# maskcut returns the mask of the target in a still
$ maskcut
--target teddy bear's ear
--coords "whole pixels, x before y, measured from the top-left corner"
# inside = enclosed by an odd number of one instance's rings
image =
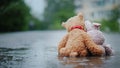
[[[65,27],[65,23],[63,22],[62,21],[62,26]]]
[[[80,12],[76,15],[79,16],[80,19],[83,19],[83,13]]]

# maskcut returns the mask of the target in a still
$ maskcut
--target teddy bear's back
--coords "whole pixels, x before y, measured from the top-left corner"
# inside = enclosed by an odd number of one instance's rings
[[[68,48],[72,51],[79,51],[85,49],[85,48],[82,35],[83,34],[83,30],[77,29],[73,29],[75,30],[70,31],[68,35],[69,35],[68,42],[67,40],[66,48]]]

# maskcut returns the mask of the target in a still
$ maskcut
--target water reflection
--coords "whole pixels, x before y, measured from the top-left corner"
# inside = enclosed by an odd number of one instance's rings
[[[25,50],[27,50],[27,48],[19,48],[15,49],[9,48],[0,48],[0,68],[21,68],[22,65],[24,61],[25,57]]]
[[[119,46],[120,40],[120,34],[116,33],[112,34],[105,33],[106,41],[106,43],[112,44],[111,45],[115,51],[115,52],[114,56],[106,57],[90,57],[68,58],[58,57],[57,52],[57,47],[59,42],[61,38],[65,35],[66,31],[34,31],[32,32],[23,32],[19,33],[5,34],[0,35],[0,68],[108,68],[106,67],[113,68],[119,68],[120,66],[120,50]],[[27,45],[23,45],[26,44],[27,42]]]
[[[89,57],[75,58],[70,58],[62,57],[58,57],[58,58],[62,65],[67,66],[73,65],[71,66],[74,68],[103,68],[104,66],[105,61],[111,58],[109,57]]]

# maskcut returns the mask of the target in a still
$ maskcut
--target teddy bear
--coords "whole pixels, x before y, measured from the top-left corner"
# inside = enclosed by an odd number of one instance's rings
[[[89,21],[85,21],[85,25],[87,33],[89,34],[92,39],[96,44],[101,46],[104,47],[105,51],[104,55],[107,56],[113,55],[113,51],[114,52],[111,46],[109,45],[111,44],[105,44],[105,38],[103,34],[100,30],[100,28],[101,24],[99,23],[92,23]]]
[[[65,27],[68,33],[63,37],[58,46],[58,52],[59,56],[68,57],[79,57],[77,56],[82,57],[90,56],[89,55],[90,52],[92,56],[102,56],[104,53],[104,48],[100,46],[99,46],[96,44],[94,42],[91,38],[87,33],[86,31],[85,33],[85,23],[84,18],[82,13],[78,13],[77,15],[70,18],[65,22],[62,22],[62,26]]]

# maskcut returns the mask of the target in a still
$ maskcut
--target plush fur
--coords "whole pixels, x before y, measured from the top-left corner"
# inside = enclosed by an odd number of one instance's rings
[[[100,24],[98,23],[92,23],[89,21],[85,21],[85,25],[86,29],[87,32],[95,43],[99,45],[103,45],[103,44],[105,40],[103,33],[99,30],[100,26]]]
[[[84,57],[89,55],[90,52],[92,56],[102,56],[104,52],[104,51],[103,47],[96,45],[89,35],[84,31],[85,23],[82,13],[79,13],[79,14],[70,18],[65,22],[62,23],[62,26],[66,28],[68,32],[63,38],[60,42],[58,46],[58,52],[59,56],[63,56],[67,57],[71,56],[69,57],[78,57],[76,56]],[[77,29],[77,28],[72,30],[70,29],[74,26],[81,26],[83,27],[83,31],[82,29]]]
[[[92,39],[96,44],[101,46],[104,47],[104,51],[105,49],[104,54],[104,55],[108,56],[113,55],[113,50],[110,45],[111,44],[105,44],[105,39],[103,33],[101,32],[99,28],[100,28],[101,24],[99,23],[92,23],[89,21],[85,21],[85,25],[87,33],[89,34]]]

